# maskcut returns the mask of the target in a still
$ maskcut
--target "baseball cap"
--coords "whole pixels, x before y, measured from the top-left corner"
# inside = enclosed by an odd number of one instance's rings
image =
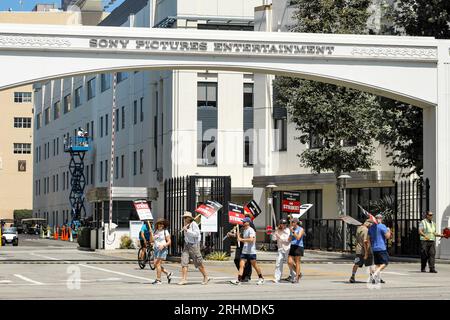
[[[375,217],[378,219],[379,218],[383,218],[382,214],[377,214]]]
[[[248,217],[245,217],[242,221],[244,223],[248,222],[249,224],[251,221],[252,220]]]
[[[286,219],[280,219],[279,222],[279,224],[287,224],[288,223]]]
[[[299,219],[298,218],[294,218],[290,221],[293,222],[294,222],[298,224],[299,223]]]

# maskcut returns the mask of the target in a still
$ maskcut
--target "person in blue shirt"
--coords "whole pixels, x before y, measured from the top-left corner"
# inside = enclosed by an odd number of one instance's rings
[[[303,238],[305,233],[303,228],[300,225],[299,219],[295,218],[290,221],[291,224],[289,228],[291,233],[290,239],[291,243],[290,250],[288,256],[288,265],[292,275],[295,271],[295,278],[287,278],[293,283],[298,283],[301,276],[300,268],[301,258],[304,254],[304,249]]]
[[[150,240],[150,229],[152,228],[150,220],[145,220],[143,224],[142,225],[139,235],[139,237],[141,248],[147,248],[148,243]],[[140,254],[141,254],[140,259],[143,260],[144,258],[145,252],[143,249]]]
[[[386,268],[389,263],[389,256],[387,251],[386,240],[391,239],[391,233],[390,229],[383,224],[383,218],[381,214],[376,215],[377,224],[373,224],[369,229],[369,234],[374,260],[376,267],[371,277],[372,283],[386,283],[381,277],[381,272]]]

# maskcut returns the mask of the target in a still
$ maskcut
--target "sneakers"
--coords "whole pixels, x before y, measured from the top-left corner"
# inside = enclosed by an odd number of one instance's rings
[[[234,285],[241,285],[241,282],[238,280],[231,280],[230,283]]]
[[[349,280],[350,283],[355,283],[356,281],[354,276],[351,276]]]
[[[187,281],[186,280],[182,280],[177,284],[180,285],[186,285],[187,283]]]
[[[291,282],[292,278],[291,276],[286,277],[288,278],[282,279],[284,281]]]
[[[209,283],[210,279],[209,276],[208,278],[203,280],[202,285],[207,285]]]
[[[271,281],[274,283],[277,284],[281,283],[280,282],[280,281],[275,279]]]
[[[162,284],[161,280],[160,280],[157,279],[153,281],[152,284],[155,285],[161,285]]]
[[[432,269],[428,272],[433,273],[439,273],[434,269]]]
[[[170,285],[172,279],[171,278],[173,274],[174,273],[170,272],[167,274],[167,280]]]
[[[425,269],[421,269],[422,274],[423,273],[427,271]]]
[[[261,285],[264,284],[265,281],[264,278],[259,278],[257,284],[257,285]]]

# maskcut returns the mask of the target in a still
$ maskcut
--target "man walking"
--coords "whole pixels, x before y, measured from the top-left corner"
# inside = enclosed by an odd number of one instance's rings
[[[257,284],[259,285],[264,284],[264,279],[262,275],[261,270],[256,261],[256,244],[255,246],[256,238],[256,233],[254,229],[250,227],[251,218],[246,217],[242,220],[243,222],[243,229],[244,227],[243,237],[241,238],[240,234],[237,235],[237,240],[244,244],[242,249],[239,272],[237,280],[231,281],[232,284],[239,285],[242,283],[244,268],[247,261],[249,261],[257,273],[259,278]]]
[[[436,225],[433,221],[433,214],[431,211],[427,211],[424,219],[420,222],[419,227],[419,231],[421,246],[421,272],[426,272],[426,267],[428,263],[430,273],[437,273],[435,266],[435,247],[436,237],[443,237],[443,235],[436,232]]]
[[[274,283],[279,283],[281,279],[283,268],[284,263],[287,262],[289,250],[291,245],[290,238],[290,231],[288,227],[287,228],[288,223],[286,219],[280,219],[277,230],[273,233],[272,239],[277,242],[278,252],[275,269],[274,278]],[[294,279],[296,273],[290,268],[290,275],[289,279]]]
[[[203,280],[202,284],[205,285],[210,281],[203,264],[203,260],[200,249],[200,245],[201,235],[200,230],[197,223],[195,222],[191,212],[186,211],[183,216],[184,220],[184,226],[182,230],[184,233],[184,246],[181,257],[182,275],[182,280],[177,284],[182,285],[187,284],[187,276],[189,261],[192,257],[194,264],[194,266],[199,269],[203,276]]]
[[[386,268],[389,263],[389,258],[387,250],[386,241],[391,238],[391,234],[390,229],[385,226],[382,222],[383,218],[381,214],[376,215],[377,224],[372,225],[369,229],[369,235],[374,258],[374,262],[376,266],[375,270],[372,277],[372,283],[386,283],[381,277],[381,272]]]
[[[365,266],[370,267],[373,265],[373,256],[372,251],[370,245],[370,241],[368,233],[369,229],[373,223],[371,220],[367,219],[362,225],[357,228],[356,233],[356,249],[355,247],[356,258],[355,258],[351,276],[349,282],[354,283],[356,282],[355,277],[357,270],[365,265]],[[373,270],[370,270],[371,275]]]

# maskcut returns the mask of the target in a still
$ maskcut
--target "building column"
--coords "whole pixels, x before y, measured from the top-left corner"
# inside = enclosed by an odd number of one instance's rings
[[[438,232],[442,232],[442,229],[449,226],[450,211],[450,131],[448,127],[450,120],[450,58],[448,50],[448,46],[450,42],[446,42],[446,46],[443,42],[438,48],[438,97],[438,107],[432,107],[424,108],[423,112],[424,130],[424,177],[430,179],[430,208],[435,214],[435,219]],[[445,239],[437,239],[437,258],[450,259],[450,241]]]

